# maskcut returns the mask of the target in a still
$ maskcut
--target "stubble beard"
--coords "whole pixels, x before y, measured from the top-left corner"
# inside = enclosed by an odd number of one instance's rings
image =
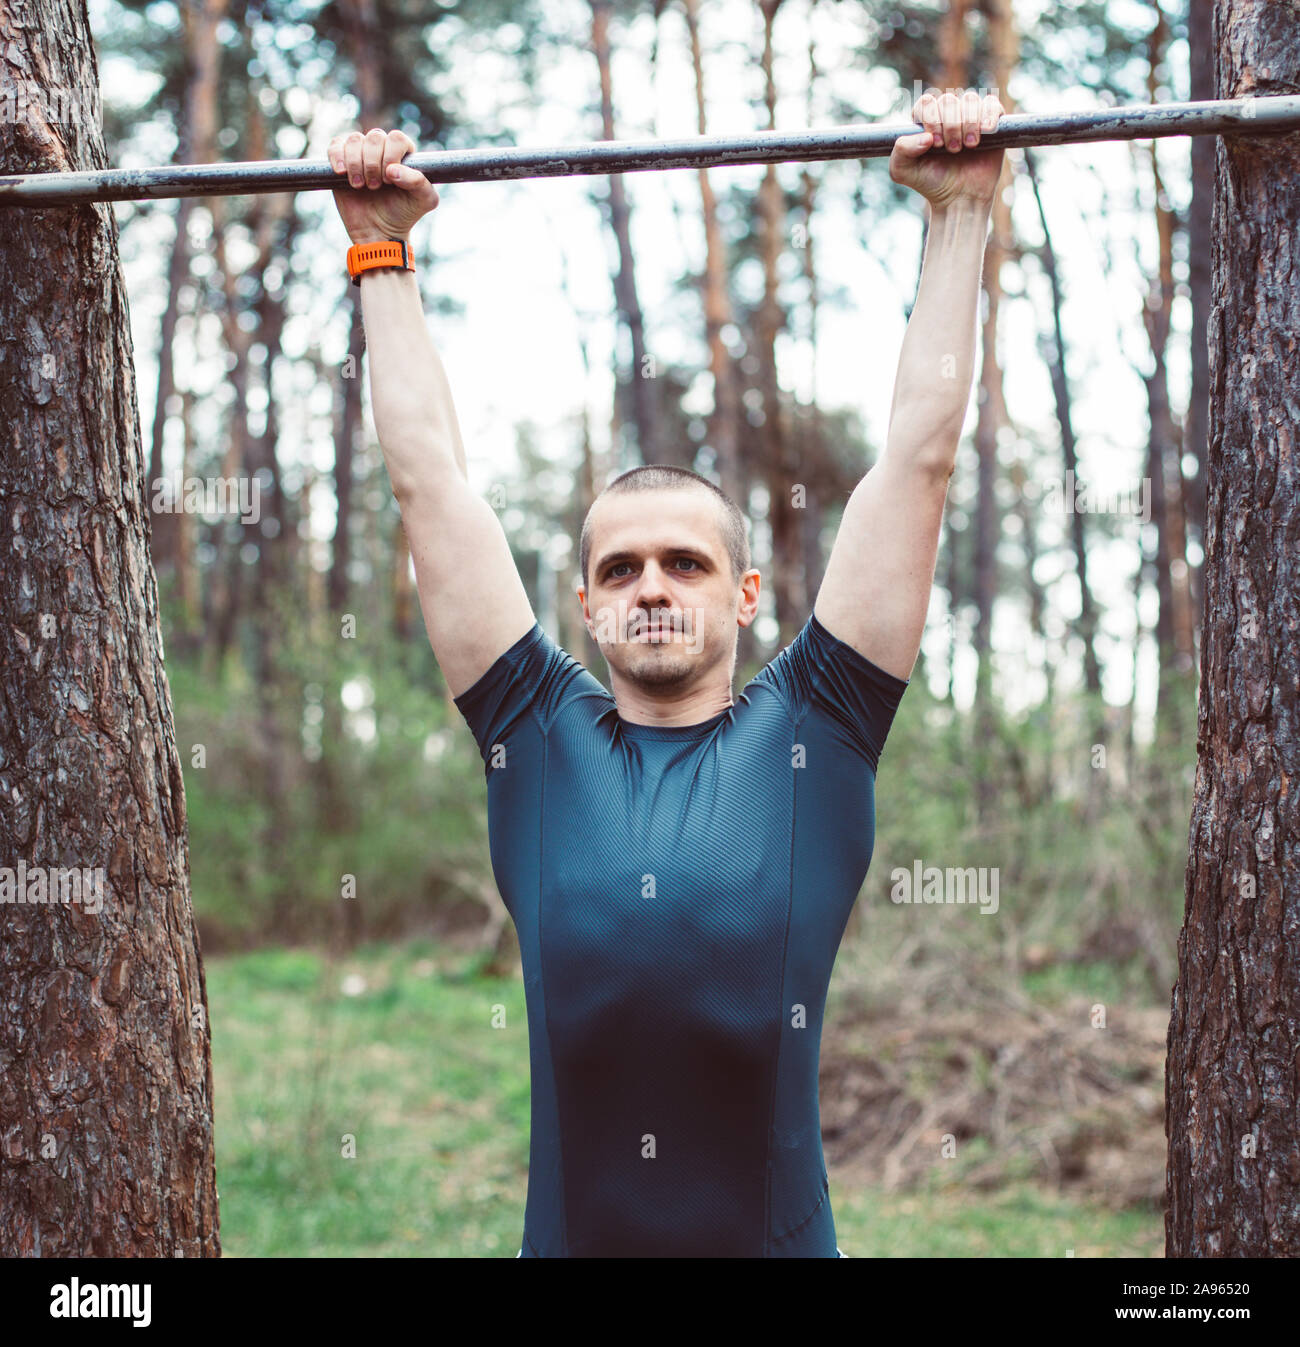
[[[635,654],[627,663],[624,669],[624,676],[641,687],[661,689],[678,685],[690,679],[697,671],[699,657],[690,657],[665,649],[657,651],[649,650]]]
[[[626,643],[627,657],[622,673],[634,685],[657,692],[682,686],[700,675],[702,666],[706,663],[706,650],[696,645],[697,632],[688,629],[688,616],[684,614],[673,622],[675,629],[670,640],[631,639]],[[656,609],[651,615],[637,613],[632,622],[632,630],[667,620],[670,609]]]

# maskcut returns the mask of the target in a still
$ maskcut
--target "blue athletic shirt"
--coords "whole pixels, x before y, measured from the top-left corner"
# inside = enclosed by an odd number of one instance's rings
[[[810,617],[795,639],[750,682],[732,705],[703,723],[665,728],[624,721],[609,691],[535,625],[456,701],[485,759],[491,860],[499,890],[519,936],[529,1030],[531,1085],[530,1167],[522,1247],[523,1257],[610,1256],[837,1257],[836,1238],[820,1135],[818,1069],[824,1004],[836,951],[874,850],[876,764],[907,681],[883,671]]]

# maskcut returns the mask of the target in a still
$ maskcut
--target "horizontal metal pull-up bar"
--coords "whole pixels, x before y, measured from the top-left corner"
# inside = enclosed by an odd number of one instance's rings
[[[890,125],[851,125],[806,132],[765,131],[739,136],[712,136],[670,141],[602,141],[555,147],[500,147],[471,150],[413,152],[404,161],[435,184],[620,173],[777,162],[888,157],[898,137],[921,132],[921,127],[906,123]],[[346,187],[346,178],[333,172],[327,160],[288,160],[0,176],[0,205],[53,206],[105,201],[302,191]],[[1144,105],[1050,115],[1007,114],[995,131],[981,133],[981,148],[1009,148],[1188,135],[1278,133],[1300,129],[1300,94],[1211,101]],[[935,146],[928,153],[950,153]]]

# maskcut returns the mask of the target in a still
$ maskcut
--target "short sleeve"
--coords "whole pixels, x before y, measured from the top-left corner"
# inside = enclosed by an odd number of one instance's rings
[[[885,671],[850,646],[832,635],[812,614],[795,639],[758,674],[753,682],[770,684],[787,703],[797,719],[811,709],[829,716],[844,728],[848,736],[875,770],[898,706],[909,682]]]
[[[552,641],[537,623],[507,651],[468,689],[453,700],[473,734],[486,765],[494,745],[506,743],[522,721],[529,718],[545,732],[560,703],[583,682],[590,682],[599,691],[603,691],[585,668]]]

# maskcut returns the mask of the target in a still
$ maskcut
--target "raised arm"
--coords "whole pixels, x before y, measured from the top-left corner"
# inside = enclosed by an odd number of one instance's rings
[[[360,284],[372,404],[377,434],[409,543],[424,620],[436,658],[454,697],[465,691],[534,624],[534,616],[498,518],[486,501],[469,487],[462,441],[447,376],[429,335],[414,274],[397,268],[362,272]],[[413,224],[439,204],[437,191],[422,175],[399,161],[416,146],[404,133],[374,130],[336,138],[328,148],[332,167],[365,191],[336,191],[339,212],[353,243],[408,238]]]
[[[947,152],[994,128],[1004,109],[995,95],[924,95],[912,113],[925,132],[897,140],[891,161],[891,177],[927,197],[930,222],[917,299],[904,337],[884,453],[853,491],[844,512],[813,612],[826,629],[892,675],[909,678],[920,647],[937,560],[942,515],[972,383],[979,288],[990,211],[1004,156],[1001,150]],[[941,153],[921,158],[936,141],[948,147]]]

